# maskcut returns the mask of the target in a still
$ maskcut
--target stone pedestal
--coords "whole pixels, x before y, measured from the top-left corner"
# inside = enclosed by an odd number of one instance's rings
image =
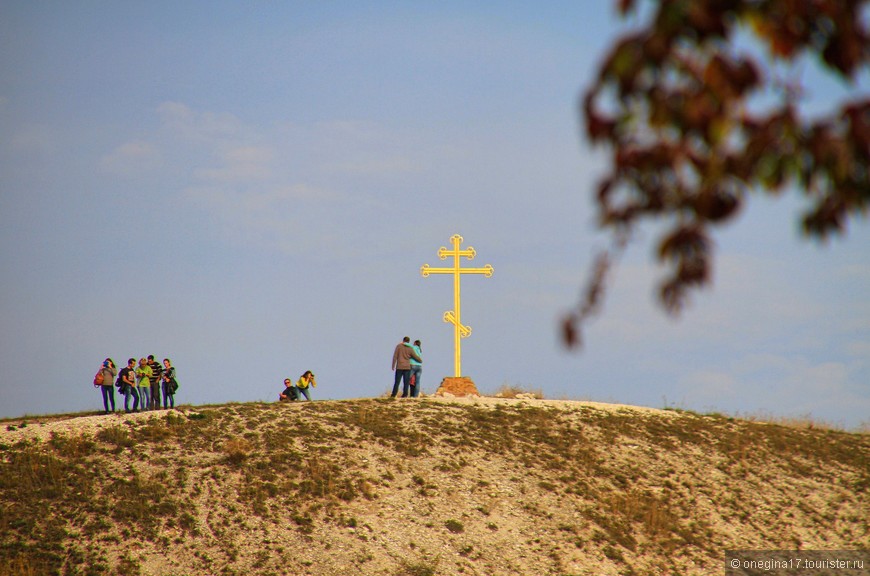
[[[445,377],[442,381],[434,396],[439,397],[479,397],[481,396],[472,380],[467,377]]]

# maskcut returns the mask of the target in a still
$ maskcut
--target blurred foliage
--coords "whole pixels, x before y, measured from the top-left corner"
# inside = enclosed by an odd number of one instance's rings
[[[866,213],[870,197],[870,96],[856,93],[811,118],[799,108],[805,92],[799,80],[781,78],[780,67],[790,68],[794,79],[799,76],[798,65],[815,58],[823,71],[849,84],[868,68],[867,0],[655,0],[649,22],[615,42],[581,103],[588,141],[610,150],[609,171],[597,186],[598,225],[612,233],[613,245],[595,260],[589,284],[576,308],[563,321],[563,339],[567,345],[580,344],[582,323],[600,308],[606,276],[642,221],[662,221],[667,228],[658,240],[657,257],[669,272],[659,288],[660,302],[671,315],[683,309],[689,292],[710,282],[712,257],[711,228],[732,220],[752,193],[779,193],[788,186],[806,195],[809,205],[801,220],[804,234],[821,239],[844,232],[849,218]],[[619,0],[618,5],[623,17],[636,10],[636,0]]]

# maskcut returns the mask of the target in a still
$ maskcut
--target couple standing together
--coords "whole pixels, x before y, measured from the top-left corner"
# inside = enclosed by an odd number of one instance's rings
[[[418,397],[421,389],[420,380],[422,372],[422,353],[420,340],[415,340],[412,346],[410,339],[407,335],[395,348],[392,361],[392,368],[395,372],[394,383],[390,397],[396,397],[400,381],[404,382],[401,397]]]

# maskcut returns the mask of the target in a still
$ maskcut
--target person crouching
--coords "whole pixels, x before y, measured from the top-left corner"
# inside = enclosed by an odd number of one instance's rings
[[[279,401],[296,401],[298,398],[297,391],[290,378],[285,378],[284,383],[285,387],[284,391],[279,394]]]

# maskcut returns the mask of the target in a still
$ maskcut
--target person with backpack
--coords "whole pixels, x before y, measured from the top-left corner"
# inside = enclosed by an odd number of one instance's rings
[[[164,368],[162,372],[163,409],[170,408],[170,407],[174,409],[174,395],[177,390],[178,386],[176,378],[176,369],[172,365],[170,359],[164,357],[163,362]]]
[[[115,396],[113,387],[117,371],[115,364],[111,358],[106,358],[96,376],[94,383],[95,387],[100,387],[104,405],[104,414],[109,414],[109,406],[111,403],[111,412],[115,412]]]
[[[131,396],[134,398],[132,412],[138,411],[140,400],[135,381],[135,366],[136,362],[135,358],[130,358],[126,367],[121,369],[118,378],[118,382],[121,393],[124,395],[124,405],[125,413],[130,413],[129,401]]]

